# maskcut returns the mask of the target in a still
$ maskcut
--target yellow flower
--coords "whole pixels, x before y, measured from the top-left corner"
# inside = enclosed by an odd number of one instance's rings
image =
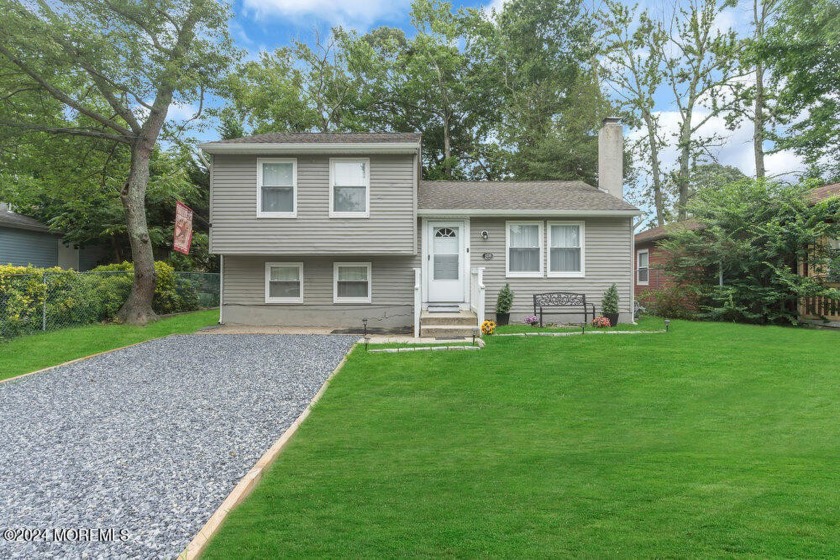
[[[496,323],[493,321],[485,320],[481,326],[481,331],[483,334],[490,335],[494,334],[496,327]]]

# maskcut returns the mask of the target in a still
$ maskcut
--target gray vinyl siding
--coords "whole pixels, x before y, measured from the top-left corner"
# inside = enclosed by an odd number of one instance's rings
[[[231,155],[215,155],[211,177],[211,251],[216,254],[235,255],[254,255],[277,254],[289,255],[334,254],[415,254],[416,196],[414,157],[409,155],[370,155],[370,218],[329,218],[329,156],[297,156],[297,218],[279,218],[257,217],[257,156]]]
[[[22,266],[31,265],[42,267],[51,267],[56,266],[58,259],[58,241],[57,237],[48,233],[8,228],[0,228],[0,264],[10,264]]]
[[[496,299],[499,291],[507,281],[515,294],[511,317],[511,323],[521,323],[524,317],[533,312],[533,294],[554,291],[564,291],[587,294],[587,301],[593,302],[600,314],[602,294],[612,283],[616,283],[620,296],[620,309],[626,321],[632,305],[632,270],[631,247],[632,239],[631,218],[585,218],[585,278],[506,278],[506,218],[472,218],[470,223],[471,267],[484,267],[488,315],[494,314]],[[544,275],[547,268],[547,236],[546,221],[563,221],[555,218],[530,220],[518,218],[514,221],[543,221],[543,261]],[[493,253],[493,259],[488,261],[482,258],[482,253]],[[488,240],[483,240],[480,233],[485,229],[488,233]],[[563,316],[556,316],[549,320],[560,321]]]
[[[360,326],[361,317],[368,318],[370,327],[387,326],[410,326],[413,320],[414,267],[419,266],[419,258],[415,256],[399,257],[367,256],[342,257],[236,256],[226,255],[224,262],[224,314],[226,323],[240,323],[294,326]],[[370,262],[372,278],[372,302],[368,304],[333,304],[333,266],[335,262]],[[265,262],[303,262],[304,286],[304,304],[265,303]]]

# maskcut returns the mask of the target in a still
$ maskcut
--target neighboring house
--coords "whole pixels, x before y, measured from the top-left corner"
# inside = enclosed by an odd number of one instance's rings
[[[21,266],[31,265],[39,267],[56,267],[78,270],[88,270],[96,265],[100,252],[95,248],[80,249],[63,244],[61,236],[50,231],[48,227],[35,219],[13,212],[8,204],[0,203],[0,264],[9,264]]]
[[[675,231],[675,228],[688,228],[694,230],[703,226],[694,220],[686,220],[686,221],[653,228],[641,232],[635,235],[635,259],[634,263],[635,275],[635,282],[634,293],[637,298],[646,291],[653,291],[667,288],[673,286],[673,281],[665,271],[665,266],[670,258],[670,254],[661,247],[660,243]]]
[[[421,181],[421,136],[417,134],[269,134],[203,144],[200,148],[212,155],[210,252],[221,255],[222,291],[220,322],[235,324],[302,326],[361,327],[364,319],[370,328],[413,327],[415,334],[432,324],[428,311],[458,311],[475,325],[485,318],[493,319],[497,292],[507,282],[516,293],[510,321],[519,321],[532,312],[532,294],[552,291],[583,292],[598,308],[604,291],[615,282],[620,292],[621,320],[631,321],[633,282],[633,219],[641,213],[622,199],[622,131],[619,119],[607,119],[599,137],[599,174],[602,190],[578,181],[491,182]]]
[[[801,299],[799,306],[800,318],[806,321],[823,323],[828,322],[833,326],[840,326],[840,301],[821,297]],[[808,267],[806,263],[798,263],[798,275],[819,278],[828,285],[840,289],[840,270],[814,270]],[[810,203],[815,204],[836,197],[840,198],[840,183],[834,183],[808,191],[807,198]],[[826,239],[821,241],[836,252],[840,253],[840,239]]]

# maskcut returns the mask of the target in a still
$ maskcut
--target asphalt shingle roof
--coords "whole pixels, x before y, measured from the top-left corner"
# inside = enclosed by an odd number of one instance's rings
[[[658,227],[652,228],[641,232],[635,235],[635,243],[641,243],[655,241],[662,239],[681,228],[692,230],[697,230],[704,227],[701,223],[693,219],[688,219],[682,222],[677,222]]]
[[[402,142],[419,142],[422,134],[416,133],[268,133],[240,138],[210,142],[209,144],[267,143],[316,144],[343,143],[379,143]]]
[[[835,184],[830,184],[811,190],[805,195],[809,202],[813,203],[817,203],[833,197],[840,197],[840,183],[833,183]]]
[[[43,232],[49,232],[49,227],[30,217],[14,213],[4,209],[0,209],[0,227],[4,227],[18,229]]]
[[[418,196],[418,208],[424,210],[512,210],[633,211],[638,209],[628,203],[581,181],[524,181],[520,182],[506,181],[491,182],[487,181],[421,181]]]

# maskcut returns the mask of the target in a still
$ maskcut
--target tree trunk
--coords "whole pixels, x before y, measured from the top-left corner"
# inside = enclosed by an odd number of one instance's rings
[[[450,156],[451,158],[451,141],[449,128],[450,120],[449,114],[447,113],[443,121],[444,145],[444,169],[445,175],[448,179],[452,177],[452,170]]]
[[[645,110],[644,117],[647,128],[650,153],[651,172],[653,181],[653,187],[657,226],[665,226],[665,208],[660,171],[660,166],[658,142],[656,135],[656,125],[650,113]]]
[[[120,321],[131,324],[144,325],[157,318],[152,306],[156,282],[153,254],[149,236],[145,210],[145,195],[149,177],[149,165],[154,141],[150,144],[141,138],[132,145],[131,167],[128,180],[122,190],[120,196],[126,215],[129,238],[134,266],[134,282],[129,296],[116,316]]]
[[[677,177],[678,197],[677,208],[679,221],[685,220],[687,215],[686,207],[689,195],[691,147],[691,111],[693,107],[689,106],[689,111],[685,117],[680,131],[679,144],[679,168]]]
[[[754,108],[754,133],[753,138],[756,178],[761,179],[765,177],[766,172],[765,167],[763,142],[765,138],[765,116],[764,69],[762,60],[758,60],[755,67],[756,77]],[[768,10],[771,9],[765,1],[754,0],[753,6],[755,31],[755,38],[760,41],[764,38],[764,26]]]
[[[764,72],[762,62],[756,63],[756,82],[754,110],[754,132],[753,139],[755,164],[756,170],[755,174],[757,179],[763,179],[766,173],[765,168],[763,143],[765,135],[764,98],[764,83],[763,85]]]

